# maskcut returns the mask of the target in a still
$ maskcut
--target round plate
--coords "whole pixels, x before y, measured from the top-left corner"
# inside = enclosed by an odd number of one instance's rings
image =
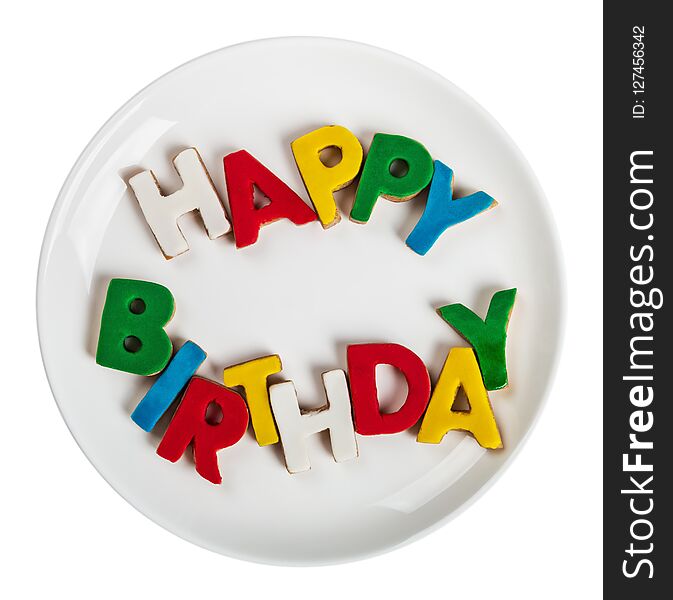
[[[179,67],[144,89],[109,120],[84,151],[65,183],[47,229],[38,276],[38,324],[43,357],[50,384],[68,427],[90,461],[115,490],[149,518],[187,540],[230,556],[278,564],[318,564],[352,560],[394,548],[439,525],[474,498],[512,458],[536,418],[549,385],[560,344],[562,285],[557,237],[543,194],[526,161],[497,123],[459,89],[420,65],[386,51],[350,42],[329,39],[287,38],[253,42],[220,50]],[[155,453],[168,421],[164,418],[150,435],[131,422],[130,414],[153,380],[98,366],[94,357],[107,282],[114,277],[145,279],[166,285],[176,298],[176,313],[167,330],[177,347],[185,339],[195,340],[209,355],[198,373],[221,383],[223,367],[270,353],[280,354],[284,366],[280,379],[294,380],[303,408],[325,403],[319,374],[329,369],[345,369],[345,345],[358,342],[391,342],[406,345],[424,360],[435,382],[449,348],[466,343],[435,313],[438,306],[459,301],[484,316],[493,292],[517,286],[518,294],[509,327],[507,350],[510,386],[490,394],[505,449],[486,452],[468,434],[451,431],[440,445],[416,443],[417,428],[390,436],[358,437],[359,459],[335,464],[323,433],[308,439],[312,470],[292,476],[285,470],[281,445],[259,448],[250,430],[238,444],[218,454],[223,483],[217,487],[198,476],[189,455],[172,465]],[[403,243],[423,210],[423,198],[399,204],[380,199],[368,225],[348,221],[354,185],[336,194],[344,219],[327,231],[315,222],[299,228],[284,220],[262,228],[257,245],[236,251],[230,235],[210,241],[195,215],[181,220],[190,251],[170,261],[165,260],[125,182],[138,171],[152,168],[166,194],[181,187],[170,160],[182,149],[195,145],[226,204],[222,157],[244,147],[306,199],[290,148],[291,140],[328,123],[347,127],[368,147],[375,132],[402,134],[422,142],[433,156],[454,169],[456,198],[481,189],[498,199],[499,207],[448,230],[425,258],[415,254]],[[405,393],[405,383],[388,368],[378,368],[383,410],[393,410]]]

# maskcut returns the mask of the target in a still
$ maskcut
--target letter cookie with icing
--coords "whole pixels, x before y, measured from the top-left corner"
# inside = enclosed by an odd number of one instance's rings
[[[347,359],[356,431],[362,435],[392,434],[401,432],[416,423],[423,413],[430,397],[431,385],[428,371],[419,357],[410,350],[401,345],[388,343],[389,344],[360,344],[347,346]],[[376,381],[376,366],[382,364],[391,365],[400,371],[407,381],[408,389],[407,397],[403,406],[393,413],[383,414],[380,411]]]
[[[496,390],[508,386],[508,378],[505,353],[507,333],[507,328],[516,295],[516,288],[496,292],[492,297],[485,321],[464,305],[458,303],[442,307],[438,311],[441,317],[474,347],[483,376],[485,386],[487,390]]]
[[[393,201],[400,202],[411,199],[423,190],[431,181],[433,174],[433,161],[431,156],[423,145],[408,137],[378,133],[374,137],[365,162],[350,215],[352,221],[360,223],[368,222],[377,199],[381,196]],[[407,166],[407,173],[393,173],[396,162]]]
[[[271,403],[278,427],[288,472],[292,474],[309,470],[311,467],[306,442],[306,437],[328,429],[335,462],[341,462],[358,457],[358,452],[351,414],[351,405],[345,373],[341,370],[333,370],[322,374],[322,378],[328,403],[318,409],[302,412],[298,404],[297,393],[293,382],[289,381],[270,386],[269,390]]]
[[[198,152],[195,148],[189,148],[179,153],[173,160],[175,168],[183,183],[183,187],[169,196],[163,196],[153,171],[144,171],[130,178],[128,183],[133,190],[147,222],[165,257],[171,259],[189,250],[188,244],[180,229],[178,221],[181,216],[193,211],[198,211],[200,215],[210,239],[214,239],[228,233],[231,228],[228,219],[215,188]]]
[[[217,452],[234,445],[244,436],[248,423],[248,410],[242,397],[235,392],[204,378],[193,377],[188,385],[182,400],[157,450],[158,455],[172,462],[178,462],[191,442],[197,472],[204,478],[212,483],[219,484],[222,480],[218,465]],[[209,405],[213,402],[218,405],[223,417],[219,423],[212,423],[207,420],[207,412]]]
[[[168,409],[206,358],[206,353],[195,343],[187,341],[178,351],[168,365],[145,395],[130,417],[139,427],[148,432],[152,430],[158,421]]]
[[[279,355],[272,355],[252,360],[225,368],[223,374],[223,383],[228,387],[240,387],[244,389],[252,423],[257,441],[260,446],[275,444],[279,440],[270,404],[267,386],[267,378],[282,371],[282,364]]]
[[[164,329],[173,316],[175,306],[174,299],[170,291],[162,285],[141,280],[121,279],[112,279],[108,286],[105,304],[102,314],[95,362],[105,367],[145,376],[153,375],[163,370],[171,357],[173,344]]]
[[[272,172],[245,150],[240,150],[224,157],[224,166],[228,196],[237,248],[241,248],[254,244],[257,240],[261,226],[285,218],[299,226],[316,220],[317,216],[299,196]],[[267,205],[258,208],[254,205],[254,185],[270,200]]]
[[[447,432],[453,430],[461,430],[471,433],[483,448],[494,449],[502,447],[502,441],[474,353],[473,349],[455,347],[449,352],[421,425],[417,440],[422,443],[439,444]],[[458,390],[462,387],[467,397],[469,405],[469,411],[452,410]]]
[[[420,255],[425,255],[446,229],[469,219],[497,205],[496,201],[482,190],[458,199],[453,199],[453,170],[436,159],[434,163],[434,172],[425,209],[421,217],[405,242],[413,251]]]
[[[328,228],[340,221],[340,216],[334,198],[333,193],[350,185],[359,172],[363,157],[363,149],[358,139],[346,128],[334,125],[317,129],[295,140],[291,144],[293,154],[308,193],[324,228]],[[333,166],[324,165],[320,153],[329,148],[337,148],[341,153],[341,160]]]

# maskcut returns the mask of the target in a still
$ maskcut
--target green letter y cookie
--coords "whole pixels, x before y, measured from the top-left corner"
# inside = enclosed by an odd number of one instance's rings
[[[517,289],[513,288],[495,293],[491,300],[485,321],[462,304],[448,305],[438,309],[440,316],[474,347],[482,373],[485,386],[487,390],[496,390],[507,386],[508,380],[505,351],[507,328]]]

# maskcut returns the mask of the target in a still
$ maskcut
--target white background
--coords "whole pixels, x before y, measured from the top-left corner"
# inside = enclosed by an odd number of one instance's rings
[[[468,596],[475,598],[598,598],[601,592],[601,485],[602,435],[601,416],[602,102],[601,63],[602,43],[600,2],[567,1],[556,6],[539,2],[322,2],[146,2],[117,0],[113,2],[43,2],[18,4],[4,9],[0,39],[2,62],[2,237],[2,374],[0,532],[0,595],[7,598],[166,597],[357,597]],[[101,124],[136,91],[175,66],[211,50],[245,40],[285,35],[323,35],[362,41],[401,53],[434,69],[466,91],[495,116],[520,147],[542,183],[557,220],[564,249],[568,290],[567,329],[562,359],[546,409],[525,447],[504,476],[472,507],[439,531],[394,553],[354,564],[306,569],[268,567],[234,561],[192,546],[153,524],[120,498],[92,468],[69,434],[52,398],[40,360],[34,312],[35,280],[42,236],[55,198],[73,162]]]

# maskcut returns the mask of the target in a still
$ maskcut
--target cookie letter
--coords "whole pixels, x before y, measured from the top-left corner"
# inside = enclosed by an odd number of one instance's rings
[[[341,370],[333,370],[322,374],[323,383],[328,403],[318,409],[302,412],[299,407],[294,383],[290,381],[272,385],[269,389],[271,403],[280,434],[288,473],[295,473],[311,469],[305,438],[310,435],[329,429],[333,456],[336,462],[342,462],[357,457],[358,453],[351,415],[351,405],[345,373]]]
[[[496,292],[491,300],[485,321],[462,304],[454,304],[442,307],[438,311],[441,317],[474,347],[483,376],[485,386],[487,390],[496,390],[507,386],[508,380],[505,352],[507,329],[516,294],[516,288]]]
[[[130,178],[129,185],[133,190],[148,223],[165,257],[170,259],[190,249],[178,225],[178,220],[183,214],[198,210],[210,239],[214,239],[228,233],[231,227],[216,191],[198,152],[195,148],[189,148],[179,153],[173,161],[184,187],[168,196],[163,196],[153,172],[145,171]]]
[[[267,385],[267,377],[282,371],[282,364],[279,355],[271,355],[224,368],[223,379],[224,384],[229,387],[240,386],[244,388],[245,396],[248,406],[253,427],[258,444],[264,446],[277,443],[279,439],[271,410]]]
[[[453,430],[462,430],[471,433],[483,448],[493,449],[502,447],[502,441],[474,353],[472,348],[456,348],[450,350],[435,388],[417,438],[417,442],[439,444],[447,432]],[[452,409],[458,390],[462,385],[470,406],[470,411],[457,411]]]
[[[163,372],[148,391],[132,413],[131,418],[135,423],[145,431],[150,432],[161,417],[168,409],[206,358],[206,353],[195,343],[187,341],[178,351]]]
[[[333,193],[349,185],[359,172],[363,156],[363,151],[360,141],[347,129],[340,126],[326,126],[315,130],[295,140],[291,144],[296,163],[308,193],[324,228],[327,228],[339,222],[340,218],[334,198]],[[320,155],[322,151],[331,147],[339,148],[342,160],[334,166],[326,166],[322,161]]]
[[[285,218],[297,225],[302,225],[316,220],[317,216],[303,200],[283,182],[245,150],[240,150],[224,157],[224,169],[236,244],[238,249],[256,243],[261,225]],[[254,185],[268,198],[269,203],[260,208],[256,208],[254,202]]]
[[[434,173],[431,183],[426,206],[423,214],[406,240],[406,244],[415,252],[420,255],[425,255],[445,230],[452,226],[467,220],[488,209],[495,207],[497,203],[492,197],[482,191],[477,192],[459,199],[453,199],[453,171],[437,159],[434,163]]]
[[[396,344],[361,344],[348,346],[347,359],[351,390],[356,431],[362,435],[392,434],[400,432],[410,427],[418,421],[426,407],[430,396],[431,386],[427,369],[419,357],[403,346]],[[406,379],[408,387],[407,397],[402,407],[394,413],[381,414],[376,383],[376,365],[387,364],[398,369]]]
[[[170,360],[172,352],[172,344],[164,329],[174,314],[174,300],[170,290],[158,284],[139,280],[123,279],[112,279],[109,284],[102,316],[96,356],[96,362],[103,366],[140,375],[152,375],[161,371]]]
[[[351,220],[360,223],[366,223],[369,219],[379,195],[394,201],[405,201],[411,199],[427,186],[433,175],[433,161],[425,147],[413,139],[401,136],[378,133],[374,137],[365,162],[350,215]],[[399,175],[392,173],[393,163],[399,163],[406,166],[407,172]]]
[[[193,447],[194,460],[197,472],[204,478],[218,485],[222,480],[218,466],[217,451],[234,445],[242,438],[247,428],[248,420],[248,411],[243,398],[235,392],[204,378],[193,377],[188,385],[183,398],[157,450],[158,455],[172,462],[178,461],[191,442]],[[210,403],[215,403],[221,411],[222,420],[218,423],[209,422],[206,415]]]

